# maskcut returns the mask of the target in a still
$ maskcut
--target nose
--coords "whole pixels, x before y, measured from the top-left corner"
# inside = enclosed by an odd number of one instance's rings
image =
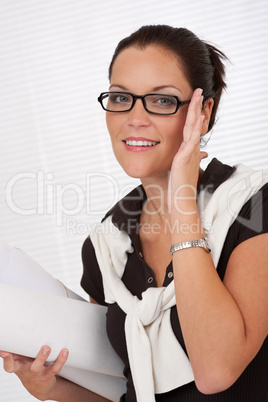
[[[143,104],[142,99],[137,99],[135,103],[133,108],[128,112],[128,124],[133,126],[136,127],[145,126],[149,126],[150,124],[150,115],[145,109]]]

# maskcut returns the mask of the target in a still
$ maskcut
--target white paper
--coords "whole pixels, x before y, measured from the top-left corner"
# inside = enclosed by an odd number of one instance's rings
[[[62,348],[67,348],[69,352],[68,360],[60,374],[64,377],[111,400],[118,401],[120,397],[125,391],[125,379],[123,375],[123,364],[112,348],[107,337],[105,326],[106,316],[106,307],[89,303],[68,289],[68,299],[64,286],[45,271],[34,261],[22,251],[0,240],[0,315],[1,319],[0,342],[0,349],[35,358],[42,345],[49,345],[52,351],[48,361],[54,361]]]
[[[0,283],[10,284],[11,285],[20,287],[31,290],[39,291],[60,296],[66,297],[66,292],[63,284],[52,276],[46,271],[35,261],[20,249],[7,243],[0,239]],[[80,300],[84,300],[79,296],[67,288],[68,297]]]

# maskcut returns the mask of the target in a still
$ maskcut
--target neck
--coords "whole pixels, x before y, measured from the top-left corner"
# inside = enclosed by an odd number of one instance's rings
[[[169,177],[170,171],[165,175],[160,177],[154,178],[145,178],[141,179],[141,181],[147,197],[147,201],[144,208],[144,213],[152,216],[157,217],[156,216],[165,218],[165,217],[170,215],[170,209],[168,203],[168,191]],[[200,167],[199,173],[199,177],[198,184],[203,176],[204,171]]]
[[[149,178],[141,179],[142,184],[147,196],[147,201],[144,207],[144,212],[149,215],[154,216],[158,215],[160,217],[161,215],[165,216],[165,215],[169,214],[168,201],[167,203],[168,188],[169,174],[165,176],[158,178]]]

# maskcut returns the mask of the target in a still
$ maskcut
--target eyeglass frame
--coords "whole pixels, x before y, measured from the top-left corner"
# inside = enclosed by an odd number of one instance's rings
[[[137,99],[141,99],[142,101],[143,106],[146,111],[151,114],[160,115],[164,116],[176,114],[180,107],[191,102],[191,100],[183,101],[177,96],[176,95],[164,94],[154,93],[150,93],[143,95],[134,95],[134,94],[130,92],[114,91],[108,91],[106,92],[102,92],[97,99],[98,101],[101,105],[104,110],[113,113],[123,113],[131,111],[135,105]],[[161,113],[153,112],[147,109],[146,104],[146,102],[144,98],[147,96],[153,96],[151,95],[166,96],[167,96],[175,98],[177,102],[177,105],[175,111],[171,113]],[[120,111],[113,111],[105,108],[102,102],[102,96],[105,94],[114,94],[112,93],[124,94],[132,96],[133,100],[131,107],[129,109]]]

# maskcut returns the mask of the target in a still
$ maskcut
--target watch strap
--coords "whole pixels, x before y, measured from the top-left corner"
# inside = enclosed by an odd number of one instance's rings
[[[205,238],[194,240],[187,241],[178,243],[175,244],[170,247],[170,252],[171,256],[172,256],[174,252],[185,249],[189,248],[200,247],[204,249],[208,252],[212,251],[211,250],[208,241],[208,240],[205,236]]]

